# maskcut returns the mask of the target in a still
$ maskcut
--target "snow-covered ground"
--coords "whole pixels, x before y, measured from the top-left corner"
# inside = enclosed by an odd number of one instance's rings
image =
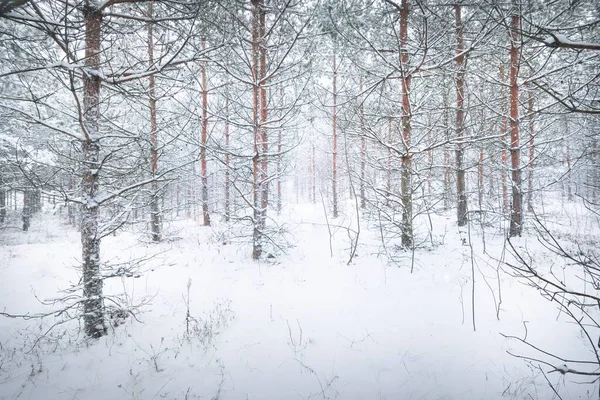
[[[507,354],[535,355],[525,346],[500,334],[524,337],[537,346],[572,358],[591,358],[579,329],[533,289],[506,275],[498,261],[505,249],[502,232],[486,231],[484,254],[482,233],[474,224],[470,232],[458,232],[452,214],[432,217],[434,244],[416,250],[411,274],[412,254],[406,253],[390,264],[375,230],[363,223],[357,255],[348,266],[349,237],[345,229],[333,227],[332,258],[328,230],[321,205],[290,205],[280,219],[288,223],[293,245],[286,254],[262,263],[250,260],[250,246],[227,242],[223,222],[207,229],[192,221],[179,221],[168,226],[172,236],[159,245],[145,243],[135,232],[123,232],[102,240],[103,260],[127,265],[142,257],[147,257],[141,276],[112,279],[105,289],[136,310],[136,318],[113,318],[107,337],[91,341],[84,338],[76,320],[49,328],[62,318],[22,319],[0,317],[0,399],[479,399],[556,399],[543,374],[549,370]],[[40,302],[67,295],[59,292],[78,282],[79,233],[49,213],[36,217],[28,234],[11,227],[0,232],[0,311],[18,314],[48,312],[62,306]],[[592,399],[598,388],[591,384],[576,384],[556,372],[546,375],[564,399]],[[526,236],[514,242],[533,251],[542,251],[535,238]],[[472,271],[475,271],[475,326],[473,330],[472,295]],[[350,217],[340,217],[331,224],[350,225]],[[575,220],[572,228],[585,229]]]

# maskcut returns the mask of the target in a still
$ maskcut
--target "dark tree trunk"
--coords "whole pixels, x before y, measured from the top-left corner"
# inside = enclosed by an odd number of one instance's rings
[[[7,193],[4,187],[3,188],[4,183],[2,178],[0,175],[0,224],[4,223],[5,219],[6,219],[7,205],[6,199],[7,197]]]
[[[32,211],[32,198],[30,190],[24,190],[23,195],[22,218],[22,230],[26,232],[29,230]]]
[[[391,196],[392,184],[391,186],[392,174],[392,146],[393,148],[392,139],[392,117],[388,115],[387,143],[388,149],[387,147],[386,174],[386,204],[389,205],[389,201]]]
[[[500,137],[501,149],[501,165],[500,169],[501,173],[502,195],[502,205],[505,212],[508,208],[508,197],[507,174],[506,170],[508,157],[507,152],[508,145],[507,144],[507,106],[510,102],[505,95],[504,87],[502,90],[502,94],[501,99],[502,103],[501,108]],[[505,82],[505,77],[504,68],[500,66],[500,78],[503,86]]]
[[[282,162],[282,129],[280,129],[278,133],[277,146],[277,166],[276,164],[277,172],[277,213],[280,214],[282,210],[282,179],[281,181],[282,168],[281,164]]]
[[[260,85],[262,82],[260,75],[260,17],[262,5],[260,0],[252,0],[252,62],[253,84],[253,148],[254,154],[252,159],[253,167],[253,244],[252,259],[259,259],[262,254],[262,248],[263,232],[261,224],[262,218],[261,200],[262,194],[262,174],[260,168],[261,164],[260,159],[262,136],[261,135],[261,96]]]
[[[311,187],[312,203],[316,205],[316,156],[315,151],[316,153],[315,147],[314,140],[311,146]]]
[[[151,157],[151,172],[152,178],[156,179],[158,172],[158,138],[156,108],[155,76],[150,74],[149,81],[149,96],[150,118],[150,135]],[[153,181],[151,185],[150,213],[151,221],[152,240],[158,243],[161,239],[161,226],[160,203],[160,198],[157,181]],[[153,52],[154,48],[153,43],[154,39],[152,23],[148,23],[147,27],[148,35],[148,55],[149,67],[152,68],[154,61]],[[151,19],[153,15],[153,2],[148,3],[148,14]]]
[[[225,112],[226,116],[225,127],[225,147],[226,151],[225,156],[225,183],[224,181],[225,189],[225,221],[228,222],[230,221],[231,206],[230,193],[230,155],[229,151],[230,137],[229,108],[229,95],[226,99]]]
[[[528,178],[527,202],[528,212],[534,212],[533,203],[533,185],[534,169],[535,147],[535,130],[534,107],[534,99],[532,90],[528,87],[528,104],[529,126],[529,160],[528,167],[529,171]]]
[[[519,118],[518,103],[519,89],[517,80],[519,69],[520,38],[518,33],[520,29],[520,17],[516,9],[514,14],[511,18],[511,24],[510,71],[510,114],[511,144],[510,148],[512,177],[512,199],[510,229],[509,233],[510,237],[521,236],[523,220],[522,219],[522,197],[521,178],[520,159],[519,136]]]
[[[334,50],[332,60],[333,84],[333,109],[332,107],[333,115],[332,119],[333,131],[332,162],[332,192],[333,214],[333,218],[338,218],[338,203],[337,160],[338,141],[337,128],[337,79],[336,44],[334,38]]]
[[[360,139],[361,143],[360,148],[360,190],[359,188],[360,196],[360,207],[364,209],[366,205],[365,190],[365,185],[366,155],[366,145],[365,128],[364,111],[364,107],[363,102],[360,102],[359,114],[360,116]],[[360,91],[362,95],[363,89],[363,78],[361,75],[360,82]]]
[[[206,61],[202,61],[201,64],[202,100],[202,122],[201,143],[200,156],[201,160],[202,202],[203,224],[205,226],[210,226],[210,218],[208,206],[208,177],[206,152],[208,133],[208,97]],[[206,50],[206,38],[202,37],[202,50]]]
[[[401,191],[402,213],[401,239],[402,245],[405,249],[410,249],[413,245],[413,231],[412,220],[413,216],[412,203],[412,156],[410,147],[411,145],[411,112],[410,96],[411,76],[408,71],[409,67],[409,55],[407,46],[408,36],[408,23],[409,7],[408,0],[402,0],[402,8],[400,14],[400,40],[401,54],[400,59],[401,63],[402,75],[401,81],[402,85],[402,132],[404,147],[404,153],[402,157]]]
[[[261,212],[260,225],[263,232],[266,227],[267,211],[269,194],[268,159],[268,152],[269,148],[268,141],[267,116],[267,102],[266,57],[267,53],[266,32],[266,12],[264,0],[261,0],[261,5],[259,9],[259,65],[260,75],[259,79],[260,105],[260,130],[262,146],[261,175]]]
[[[456,79],[457,104],[456,123],[456,134],[458,141],[456,152],[457,184],[457,220],[458,226],[464,226],[467,222],[467,202],[465,178],[465,170],[463,164],[463,149],[464,145],[462,141],[464,134],[464,121],[465,117],[464,104],[464,86],[465,64],[465,58],[463,52],[463,26],[461,16],[461,5],[454,5],[455,13],[457,48],[457,53],[456,62],[457,66]]]
[[[98,338],[106,334],[107,330],[104,319],[103,284],[100,274],[100,250],[99,215],[97,197],[99,186],[100,150],[99,134],[100,108],[100,78],[98,73],[83,73],[84,108],[83,112],[84,118],[85,136],[82,147],[82,194],[83,200],[81,222],[81,233],[83,268],[83,308],[84,330],[87,336]],[[85,28],[85,66],[89,71],[98,72],[100,64],[102,12],[97,9],[97,3],[87,0],[85,4],[84,12]]]

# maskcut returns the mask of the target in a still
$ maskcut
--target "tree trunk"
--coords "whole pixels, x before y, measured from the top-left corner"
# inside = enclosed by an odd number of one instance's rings
[[[407,47],[408,33],[408,21],[409,9],[408,0],[402,0],[402,8],[400,14],[400,32],[401,58],[400,56],[402,75],[401,81],[402,83],[402,132],[404,147],[404,153],[402,157],[401,191],[402,213],[401,239],[402,245],[405,249],[411,249],[413,245],[412,206],[412,155],[410,151],[411,139],[411,113],[410,94],[411,76],[408,72],[408,68],[409,56]]]
[[[262,110],[260,85],[262,84],[260,63],[260,18],[262,5],[260,0],[252,0],[252,62],[253,84],[253,148],[254,154],[252,159],[253,163],[253,246],[252,259],[259,259],[262,254],[262,237],[263,233],[262,226],[262,185],[263,187],[260,157],[261,153],[262,132],[261,125]]]
[[[507,173],[506,169],[508,157],[507,152],[508,147],[506,138],[507,136],[507,112],[508,114],[507,106],[509,101],[505,95],[504,87],[502,87],[501,106],[500,140],[501,146],[501,165],[500,170],[501,174],[502,194],[502,205],[505,212],[508,208],[508,196]],[[500,67],[500,78],[503,85],[504,85],[505,81],[504,67]]]
[[[7,206],[6,201],[7,193],[4,187],[4,182],[2,177],[0,174],[0,224],[4,223],[4,222],[6,218],[6,212]]]
[[[333,213],[333,218],[338,218],[338,203],[337,161],[337,149],[338,145],[337,128],[337,67],[336,56],[337,46],[334,38],[332,63],[333,81],[333,122],[332,120],[333,128],[333,135],[332,158],[332,191]]]
[[[463,52],[463,26],[461,16],[461,5],[454,5],[455,13],[457,48],[457,53],[456,62],[457,66],[456,79],[457,104],[456,121],[456,134],[458,141],[456,152],[457,184],[457,220],[458,226],[464,226],[467,222],[467,201],[465,179],[465,170],[463,164],[463,149],[464,145],[462,142],[464,135],[464,121],[465,117],[464,104],[464,86],[465,64],[465,58]]]
[[[266,44],[266,12],[263,0],[259,11],[259,47],[260,79],[260,119],[262,150],[261,175],[261,229],[265,230],[266,224],[269,193],[268,164],[268,140],[267,117],[266,60],[267,49]]]
[[[22,217],[22,230],[25,232],[29,230],[32,211],[31,205],[32,201],[31,196],[31,192],[26,188],[23,193]]]
[[[76,206],[78,211],[80,210],[79,206],[75,203],[67,200],[66,204],[67,208],[67,212],[69,224],[76,227]],[[68,185],[68,192],[71,196],[74,194],[75,184],[75,174],[71,173],[69,176]],[[69,159],[72,159],[71,149],[69,151]]]
[[[567,172],[566,176],[567,188],[567,201],[573,201],[572,188],[572,171],[571,173],[572,164],[571,155],[570,142],[567,136],[566,141],[566,156]],[[569,132],[568,131],[568,124],[567,129],[565,133],[568,137]]]
[[[391,188],[392,173],[391,175],[392,163],[392,117],[388,115],[388,123],[387,136],[386,140],[388,148],[387,149],[386,172],[386,204],[390,204],[389,200],[391,195],[392,186]]]
[[[364,106],[362,100],[359,107],[360,127],[360,137],[361,141],[360,150],[360,185],[359,189],[360,195],[360,207],[364,209],[366,205],[365,190],[365,185],[366,155],[366,149],[365,127],[364,112]],[[360,80],[360,91],[362,96],[363,88],[363,78],[361,75]]]
[[[225,183],[224,181],[225,189],[225,221],[228,222],[230,221],[231,212],[230,197],[230,155],[229,151],[230,139],[229,107],[230,100],[228,95],[226,99],[225,110],[226,119],[225,124],[225,151],[226,149],[225,158]]]
[[[451,156],[449,146],[445,146],[444,151],[444,209],[447,210],[450,208],[451,189],[451,177],[452,173],[451,168]],[[450,122],[449,107],[448,92],[446,88],[446,84],[444,84],[443,101],[444,109],[443,114],[445,130],[445,138],[448,142],[450,139]]]
[[[482,144],[479,151],[478,174],[478,200],[479,208],[481,209],[483,204],[484,184],[484,149]]]
[[[156,104],[155,81],[155,75],[149,75],[149,96],[150,118],[150,135],[151,157],[151,175],[153,179],[157,179],[158,167],[158,136],[157,127]],[[150,212],[151,222],[152,240],[158,243],[161,239],[160,206],[160,199],[158,187],[158,183],[154,180],[151,184]],[[154,63],[153,49],[153,23],[147,23],[148,39],[148,57],[149,67],[152,68]],[[153,15],[153,1],[148,3],[148,15],[151,19]]]
[[[281,167],[282,159],[282,129],[279,129],[278,133],[277,148],[277,163],[276,167],[277,171],[277,213],[280,214],[282,210],[282,184],[281,177],[282,171]]]
[[[311,181],[312,203],[316,205],[316,153],[315,149],[314,138],[313,137],[313,142],[311,147],[312,153],[311,158],[312,156]]]
[[[202,196],[202,202],[203,224],[205,226],[210,226],[210,217],[208,207],[208,183],[206,151],[208,130],[208,112],[207,108],[208,104],[207,97],[208,96],[207,81],[206,61],[202,61],[201,66],[202,103],[202,116],[201,139],[201,146],[200,150],[201,166]],[[206,39],[204,36],[201,42],[202,50],[206,50]]]
[[[534,169],[535,147],[535,130],[534,107],[534,103],[533,92],[529,86],[528,91],[528,104],[529,126],[529,163],[528,167],[529,171],[528,178],[527,206],[529,212],[533,212],[533,185]]]
[[[98,10],[98,1],[86,0],[84,9],[85,31],[85,66],[88,72],[83,74],[84,116],[85,137],[82,148],[82,195],[83,201],[82,210],[81,233],[83,268],[83,309],[84,329],[86,334],[91,337],[97,338],[106,334],[107,330],[104,319],[103,284],[100,274],[100,253],[99,208],[96,197],[99,191],[100,153],[99,128],[100,116],[100,91],[101,83],[99,75],[101,43],[102,12]]]
[[[510,148],[512,177],[512,199],[510,229],[509,233],[511,237],[521,236],[522,230],[522,197],[521,178],[520,159],[519,136],[519,118],[518,103],[519,89],[517,81],[519,69],[520,38],[518,32],[520,28],[520,17],[516,9],[514,14],[511,18],[511,29],[510,66],[510,95],[511,93],[510,112],[511,144]]]

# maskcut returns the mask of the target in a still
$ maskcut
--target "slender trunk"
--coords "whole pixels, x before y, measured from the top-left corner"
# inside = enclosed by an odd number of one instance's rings
[[[507,152],[507,139],[506,141],[507,133],[507,105],[509,102],[506,97],[504,87],[502,87],[501,106],[500,140],[501,146],[501,165],[500,170],[501,174],[502,194],[503,209],[508,210],[508,196],[507,173],[506,169],[508,157]],[[500,67],[500,77],[503,85],[505,82],[504,68]]]
[[[450,208],[451,188],[451,160],[450,149],[445,145],[444,152],[444,209],[448,210]],[[448,93],[446,89],[446,85],[444,85],[443,99],[444,109],[443,114],[445,130],[445,138],[448,142],[450,139],[450,123],[449,106]]]
[[[528,90],[528,103],[529,125],[529,163],[528,186],[527,201],[528,211],[531,212],[533,211],[533,184],[534,170],[535,148],[535,130],[534,107],[534,102],[533,93],[530,87]]]
[[[149,79],[149,96],[150,118],[150,135],[151,157],[151,174],[153,179],[156,179],[158,171],[158,139],[156,109],[155,76],[150,74]],[[156,242],[161,241],[160,206],[160,199],[157,182],[153,181],[151,185],[150,213],[151,221],[152,240]],[[153,34],[153,24],[149,22],[147,26],[148,38],[148,59],[150,69],[154,65],[153,49],[153,43],[154,39]],[[148,7],[148,14],[151,19],[153,15],[153,2],[149,2]]]
[[[595,137],[593,140],[593,147],[591,162],[592,160],[592,176],[590,188],[592,191],[592,202],[596,203],[598,198],[598,190],[600,186],[600,167],[598,147],[598,141]]]
[[[386,204],[389,204],[389,199],[391,195],[391,182],[392,176],[391,178],[392,160],[392,117],[388,115],[387,145],[388,145],[387,151],[386,170],[387,179],[386,180],[386,200],[387,198]]]
[[[260,121],[262,149],[261,178],[261,183],[262,187],[261,194],[261,228],[264,229],[266,225],[269,192],[268,171],[268,149],[267,106],[266,55],[267,51],[266,42],[266,11],[263,3],[259,10],[259,61],[260,75],[259,79],[260,85]]]
[[[360,187],[359,191],[360,193],[360,207],[364,209],[366,205],[365,190],[365,185],[366,153],[365,123],[364,116],[364,106],[361,100],[359,111],[360,123],[360,136],[361,140],[360,151]],[[362,95],[363,89],[363,78],[361,75],[360,82],[360,91]]]
[[[400,58],[402,74],[401,82],[402,84],[402,135],[404,146],[404,153],[402,156],[401,193],[401,200],[403,208],[402,213],[401,239],[402,245],[405,249],[411,249],[413,245],[412,210],[412,154],[410,153],[411,139],[411,113],[410,94],[411,76],[408,72],[409,64],[409,56],[407,47],[408,33],[408,21],[409,9],[408,0],[402,0],[402,8],[400,14],[400,41],[401,53]]]
[[[465,170],[463,164],[463,145],[462,141],[464,134],[464,121],[465,117],[464,104],[464,87],[465,61],[463,43],[463,26],[461,16],[461,5],[454,5],[455,13],[457,48],[457,53],[456,62],[457,66],[456,79],[457,104],[456,121],[456,134],[458,141],[456,152],[457,184],[457,196],[458,200],[457,207],[457,220],[458,226],[464,226],[467,222],[467,201],[465,179]]]
[[[433,143],[432,134],[431,130],[429,130],[426,135],[427,141],[427,145],[429,148],[429,150],[427,150],[427,154],[428,170],[426,178],[427,182],[427,193],[430,198],[432,194],[432,186],[431,177],[433,166],[433,151],[431,147]]]
[[[67,200],[66,204],[67,208],[67,212],[69,224],[76,227],[76,209],[75,211],[76,204],[71,201]],[[75,188],[75,175],[73,172],[69,175],[68,182],[68,191],[69,195],[73,195]],[[70,148],[69,153],[69,159],[72,159],[72,152]]]
[[[571,155],[570,142],[568,138],[566,140],[566,154],[567,172],[566,176],[567,184],[567,198],[568,202],[573,200],[572,189],[572,178],[571,180],[572,175],[571,171],[572,165]],[[567,136],[568,134],[568,129],[567,131]]]
[[[86,0],[84,11],[85,35],[85,66],[88,71],[96,72],[83,74],[84,125],[85,129],[82,150],[82,200],[81,233],[83,268],[83,308],[84,330],[87,336],[97,338],[106,334],[107,330],[104,319],[103,284],[100,274],[100,250],[99,211],[96,199],[99,190],[100,154],[99,128],[100,114],[100,89],[101,83],[99,74],[100,62],[102,14],[98,7],[98,0]]]
[[[175,206],[176,212],[176,217],[179,217],[181,204],[180,199],[181,185],[178,181],[178,183],[176,183],[176,198],[175,203],[176,201],[176,208]]]
[[[202,61],[201,66],[202,103],[202,116],[201,139],[200,157],[201,161],[202,200],[203,226],[210,226],[210,216],[208,206],[208,181],[206,152],[208,131],[208,99],[207,76],[207,68],[206,61]],[[206,37],[202,37],[201,45],[203,52],[206,48]]]
[[[6,201],[7,193],[4,187],[4,182],[2,177],[0,174],[0,224],[4,223],[6,216],[6,206],[7,208]]]
[[[313,140],[312,147],[312,152],[311,156],[312,160],[311,176],[312,184],[312,203],[316,205],[316,158],[315,145]]]
[[[278,152],[276,170],[277,168],[277,213],[280,214],[282,210],[282,184],[281,177],[282,171],[281,167],[282,149],[282,131],[281,128],[278,132],[277,151]]]
[[[262,254],[262,237],[263,233],[261,224],[262,216],[261,202],[262,190],[262,186],[260,166],[260,148],[262,140],[260,119],[261,107],[260,84],[262,83],[259,74],[260,47],[259,22],[262,7],[261,0],[252,0],[252,62],[253,84],[253,150],[254,154],[252,159],[253,165],[253,244],[252,259],[259,259]]]
[[[225,124],[225,147],[226,151],[225,156],[225,215],[225,221],[228,222],[230,221],[230,207],[231,209],[230,200],[230,155],[229,151],[230,141],[230,134],[229,111],[229,95],[226,99],[225,110],[226,119]]]
[[[478,171],[478,203],[481,209],[483,204],[484,184],[484,149],[482,145],[480,148],[479,156]]]
[[[32,211],[31,202],[32,204],[31,194],[31,190],[25,189],[23,193],[22,216],[22,230],[25,232],[29,230]]]
[[[334,49],[332,61],[333,81],[333,136],[332,159],[332,190],[333,212],[333,218],[338,218],[338,205],[337,184],[338,186],[337,177],[337,143],[338,139],[337,134],[337,81],[336,44],[334,41]]]
[[[518,103],[519,89],[517,81],[519,69],[519,64],[520,40],[518,32],[520,28],[520,21],[519,10],[514,10],[515,14],[511,18],[511,34],[510,63],[510,94],[511,92],[510,113],[511,143],[510,147],[512,178],[512,200],[510,230],[509,233],[511,237],[520,236],[522,232],[522,197],[521,178],[520,159],[519,136],[519,118]]]
[[[282,183],[281,179],[282,171],[282,138],[283,130],[281,127],[278,131],[277,146],[277,162],[276,166],[277,180],[277,213],[280,214],[282,210]],[[282,108],[285,100],[284,94],[284,90],[283,86],[280,86],[281,104]]]

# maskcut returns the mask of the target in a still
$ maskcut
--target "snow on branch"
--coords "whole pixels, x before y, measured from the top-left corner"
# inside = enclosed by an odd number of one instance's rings
[[[543,40],[543,43],[547,46],[553,48],[564,48],[582,50],[600,50],[600,43],[587,42],[579,41],[573,41],[569,39],[565,36],[557,33],[549,32],[547,33],[551,36]]]

